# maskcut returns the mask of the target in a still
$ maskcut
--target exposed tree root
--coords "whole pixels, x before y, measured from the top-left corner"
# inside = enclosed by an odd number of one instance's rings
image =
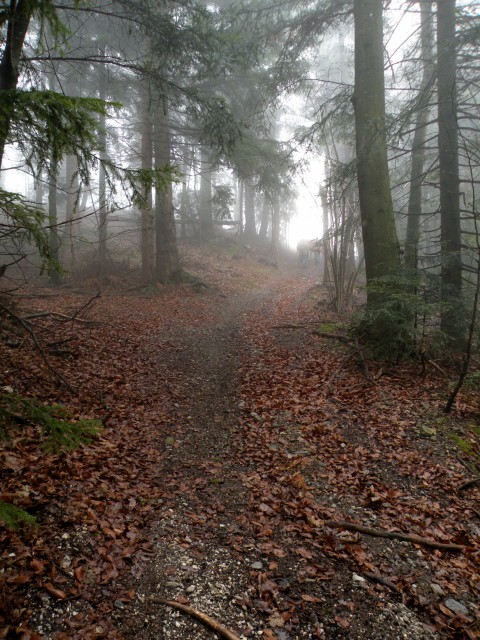
[[[418,536],[414,534],[404,534],[397,532],[392,532],[378,529],[374,529],[350,522],[344,521],[335,521],[331,520],[325,522],[325,526],[333,528],[340,528],[351,531],[356,531],[363,534],[391,539],[395,539],[442,550],[462,552],[465,550],[465,546],[451,543],[442,543],[429,539]]]
[[[151,603],[163,604],[179,610],[188,615],[198,620],[227,640],[240,640],[238,636],[211,617],[187,605],[182,604],[175,601],[171,601],[157,596],[153,596],[148,599]]]

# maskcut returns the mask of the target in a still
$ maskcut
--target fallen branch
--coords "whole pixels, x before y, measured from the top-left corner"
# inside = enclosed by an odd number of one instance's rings
[[[324,332],[320,330],[314,330],[312,333],[317,336],[322,337],[341,340],[342,341],[348,342],[352,342],[352,339],[350,337],[340,334],[330,333]]]
[[[14,313],[7,307],[0,303],[0,307],[15,321],[18,322],[31,337],[35,346],[47,367],[53,375],[59,379],[72,393],[76,394],[76,391],[68,381],[51,363],[47,355],[38,340],[37,336],[32,328],[31,329],[30,323]]]
[[[458,487],[457,491],[460,492],[465,490],[479,483],[480,483],[480,477],[477,477],[468,481],[467,481]]]
[[[393,583],[387,579],[380,576],[376,574],[363,572],[363,576],[372,582],[383,585],[384,586],[397,593],[401,593],[400,592],[399,588]]]
[[[179,610],[188,615],[198,620],[227,640],[240,640],[238,636],[211,617],[187,605],[182,604],[175,601],[171,601],[157,596],[153,596],[148,599],[151,603],[163,604]]]
[[[356,531],[363,534],[391,539],[395,539],[442,550],[463,552],[466,546],[450,543],[442,543],[429,539],[418,536],[414,534],[405,534],[366,527],[365,526],[345,521],[335,521],[331,520],[325,522],[325,526],[332,528],[340,528],[351,531]]]

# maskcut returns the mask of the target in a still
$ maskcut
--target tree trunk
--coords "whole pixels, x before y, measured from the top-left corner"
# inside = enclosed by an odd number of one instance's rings
[[[279,199],[276,194],[273,199],[272,208],[272,246],[273,260],[274,264],[278,267],[279,263],[280,253],[280,206]]]
[[[106,160],[107,155],[106,148],[106,118],[102,113],[99,117],[99,133],[98,137],[100,162],[99,165],[99,187],[98,210],[98,249],[99,271],[99,278],[104,279],[107,273],[107,221],[106,180],[105,169],[102,160]],[[105,86],[106,78],[101,75],[100,81],[99,99],[106,100],[106,88]]]
[[[262,210],[260,227],[259,232],[259,236],[260,240],[265,241],[267,238],[270,225],[270,215],[271,205],[266,197],[264,195],[263,202],[263,206]]]
[[[156,249],[156,263],[155,274],[158,281],[164,284],[178,280],[181,274],[176,235],[176,231],[173,202],[172,186],[170,182],[164,190],[157,188],[155,194]],[[155,169],[161,169],[171,162],[170,129],[166,99],[162,99],[159,103],[155,116],[154,135]]]
[[[209,155],[205,147],[202,146],[201,151],[200,168],[201,172],[200,187],[200,209],[199,213],[200,217],[200,231],[202,241],[208,241],[214,236],[212,201],[212,170]]]
[[[354,99],[356,134],[357,169],[360,206],[365,257],[367,287],[377,279],[387,275],[400,266],[399,244],[395,224],[388,168],[385,126],[385,105],[383,39],[383,19],[382,0],[354,0],[355,42],[355,82]],[[382,303],[381,296],[367,290],[367,303],[369,307]]]
[[[239,224],[238,227],[239,232],[242,233],[244,226],[243,214],[244,210],[244,183],[240,178],[237,182],[237,202],[238,206],[237,219]]]
[[[58,232],[58,219],[57,196],[57,182],[56,173],[50,176],[48,195],[48,208],[49,230],[49,245],[51,258],[56,264],[52,264],[49,269],[49,275],[50,281],[54,284],[59,284],[61,279],[59,272],[56,266],[59,262],[59,252],[60,244]],[[52,170],[57,168],[52,166]]]
[[[244,214],[245,218],[245,224],[244,233],[247,239],[250,240],[254,239],[256,235],[255,210],[254,203],[255,202],[254,195],[254,190],[250,180],[246,180],[245,183]]]
[[[423,191],[422,187],[424,176],[426,130],[428,125],[432,87],[434,78],[433,51],[433,37],[432,4],[428,2],[420,1],[421,21],[421,56],[423,68],[422,77],[418,98],[418,108],[415,126],[415,130],[412,147],[412,159],[410,181],[410,190],[408,207],[407,228],[405,247],[405,266],[412,270],[417,268],[418,243],[420,232],[420,223],[423,209],[422,205]]]
[[[78,209],[78,201],[80,197],[78,176],[76,174],[78,167],[77,158],[73,155],[67,155],[66,160],[66,218],[65,239],[67,242],[69,253],[69,266],[73,269],[75,265],[74,225]]]
[[[7,32],[5,40],[3,52],[0,61],[0,91],[10,91],[16,89],[18,83],[19,73],[19,66],[25,38],[33,11],[33,3],[28,0],[10,0],[10,9],[3,9],[11,13],[7,23]],[[8,114],[0,124],[0,169],[2,164],[5,147],[9,132],[11,119]]]
[[[151,186],[146,186],[143,195],[145,201],[141,209],[141,251],[142,273],[142,283],[146,285],[153,283],[154,279],[155,266],[154,261],[154,233],[152,211],[152,190]],[[151,114],[151,100],[149,84],[146,78],[142,80],[141,103],[139,110],[141,114],[141,163],[142,169],[151,170],[153,162],[153,128]]]
[[[461,257],[461,233],[459,187],[458,143],[457,107],[455,27],[456,23],[455,11],[456,7],[455,0],[442,0],[437,3],[438,94],[438,108],[439,130],[438,138],[439,152],[440,184],[441,242],[442,265],[441,270],[441,286],[442,298],[441,329],[454,340],[460,340],[463,334],[463,319],[461,311],[462,270]]]

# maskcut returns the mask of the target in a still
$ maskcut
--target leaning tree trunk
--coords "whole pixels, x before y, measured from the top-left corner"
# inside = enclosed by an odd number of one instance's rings
[[[418,244],[420,232],[420,224],[422,213],[422,186],[424,178],[424,170],[426,149],[425,148],[426,132],[428,124],[431,98],[434,80],[433,49],[433,37],[432,4],[428,2],[420,1],[421,21],[421,58],[423,67],[421,83],[417,100],[418,108],[415,126],[415,130],[412,147],[412,155],[410,181],[410,190],[408,206],[407,229],[405,247],[405,266],[409,269],[417,269]]]
[[[19,73],[19,66],[25,38],[33,11],[33,3],[29,0],[18,0],[18,2],[10,1],[10,10],[6,10],[9,14],[6,37],[4,41],[3,50],[0,60],[0,91],[11,91],[17,88]],[[0,123],[0,169],[1,167],[6,143],[10,129],[11,115],[7,113]]]
[[[438,132],[440,180],[441,250],[442,261],[441,274],[442,309],[441,316],[441,328],[450,337],[456,341],[460,341],[463,334],[462,292],[461,233],[459,185],[458,140],[456,71],[456,48],[455,44],[456,8],[455,0],[442,0],[437,3],[438,92]]]
[[[363,241],[364,245],[367,287],[367,303],[369,307],[382,303],[382,297],[368,288],[376,279],[387,275],[400,266],[399,244],[395,224],[388,167],[385,126],[385,104],[383,38],[383,19],[382,0],[354,0],[355,39],[355,80],[354,99],[356,134],[357,170]]]
[[[156,263],[155,274],[158,281],[164,284],[178,280],[181,274],[176,235],[176,229],[173,202],[172,184],[170,183],[162,189],[157,187],[155,197],[156,247]],[[171,162],[170,128],[166,98],[160,101],[155,115],[154,130],[154,141],[155,169],[162,169]]]

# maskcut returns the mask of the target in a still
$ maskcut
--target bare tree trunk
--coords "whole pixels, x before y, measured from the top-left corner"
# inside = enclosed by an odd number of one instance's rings
[[[355,82],[354,99],[356,134],[357,170],[366,269],[367,287],[376,279],[387,275],[400,266],[399,244],[395,224],[388,166],[385,127],[385,104],[383,38],[383,13],[382,0],[354,0],[355,42]],[[381,297],[370,290],[367,294],[367,303],[370,306],[382,303]]]
[[[146,186],[143,195],[145,201],[141,208],[141,253],[142,275],[142,284],[153,284],[155,267],[154,262],[154,229],[152,211],[152,190],[151,186]],[[139,110],[141,114],[141,163],[142,169],[152,170],[153,162],[153,128],[151,114],[152,105],[149,84],[146,78],[142,79],[141,104]]]
[[[241,180],[237,180],[237,194],[238,210],[238,214],[239,232],[242,233],[244,228],[244,182]]]
[[[200,191],[200,225],[201,237],[203,241],[209,240],[214,236],[213,223],[212,196],[212,171],[210,159],[206,149],[203,145],[201,151],[201,157],[200,164],[201,168]]]
[[[433,56],[433,35],[432,4],[428,2],[419,2],[421,14],[421,56],[423,68],[421,83],[417,100],[418,106],[412,149],[412,159],[410,181],[410,190],[408,207],[407,228],[405,247],[405,264],[408,269],[417,269],[418,244],[420,231],[420,222],[422,214],[422,200],[423,192],[422,187],[424,176],[426,130],[428,125],[431,98],[433,86],[434,73]]]
[[[279,199],[276,194],[273,199],[272,208],[272,246],[273,260],[274,264],[278,267],[279,263],[280,253],[280,206]]]
[[[75,250],[73,229],[78,209],[78,200],[80,196],[78,176],[76,174],[78,166],[77,160],[74,155],[67,155],[66,160],[66,219],[65,238],[68,242],[69,256],[69,261],[70,268],[74,268],[75,264]]]
[[[51,259],[57,264],[59,263],[59,254],[60,242],[58,232],[58,218],[57,195],[57,181],[56,174],[50,176],[48,195],[48,208],[49,230],[49,243]],[[55,264],[52,264],[49,269],[49,278],[53,284],[59,284],[61,279]],[[56,171],[56,166],[51,169]]]
[[[263,241],[267,239],[270,225],[270,215],[271,205],[268,201],[264,195],[263,202],[263,206],[262,210],[260,227],[259,232],[259,238]]]
[[[108,231],[107,224],[108,224],[107,217],[108,215],[106,197],[106,180],[105,169],[102,160],[106,160],[107,156],[106,145],[106,118],[104,114],[99,115],[99,132],[98,137],[100,162],[99,167],[99,185],[98,208],[98,247],[99,277],[102,279],[106,277],[107,271],[107,235]],[[102,101],[106,99],[106,78],[101,74],[99,78],[100,84],[99,97]]]
[[[245,225],[244,232],[247,239],[250,240],[254,239],[256,235],[255,208],[254,190],[250,180],[244,181],[245,187],[245,194],[244,207]]]
[[[181,276],[181,271],[178,252],[173,202],[172,186],[170,182],[164,189],[156,188],[155,199],[156,245],[156,261],[155,274],[158,281],[164,284],[178,280]],[[154,135],[155,168],[160,169],[171,163],[171,156],[170,127],[167,108],[167,102],[165,98],[160,101],[155,114]]]
[[[461,340],[464,330],[464,320],[462,312],[462,282],[461,237],[459,186],[458,140],[457,107],[455,30],[456,24],[456,0],[440,0],[437,4],[438,89],[439,147],[441,229],[441,253],[442,257],[441,280],[442,298],[441,329],[455,341]]]
[[[0,91],[10,91],[16,89],[18,83],[19,73],[19,66],[25,38],[33,11],[33,3],[28,0],[10,0],[10,9],[3,9],[9,16],[7,22],[7,31],[3,46],[4,46],[0,61]],[[0,167],[1,169],[6,143],[10,128],[11,117],[7,114],[0,123]]]

